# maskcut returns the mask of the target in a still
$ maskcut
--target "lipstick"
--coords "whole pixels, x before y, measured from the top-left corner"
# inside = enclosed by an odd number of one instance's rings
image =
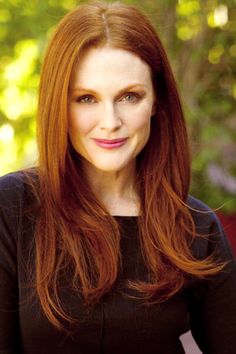
[[[93,139],[97,145],[103,148],[108,149],[112,149],[117,148],[122,146],[126,143],[127,139],[128,138],[120,138],[118,139]]]

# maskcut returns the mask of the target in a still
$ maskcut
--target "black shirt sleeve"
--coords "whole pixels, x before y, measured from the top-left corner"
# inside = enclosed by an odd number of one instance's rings
[[[18,292],[17,267],[17,241],[19,226],[20,214],[21,206],[20,208],[21,199],[19,195],[20,189],[20,180],[11,174],[0,178],[0,353],[7,354],[13,354],[20,353],[19,344]]]
[[[213,253],[217,256],[218,260],[227,263],[223,271],[202,281],[196,281],[195,286],[190,297],[190,302],[189,311],[192,334],[200,348],[204,354],[236,354],[236,267],[235,260],[232,254],[225,235],[221,225],[215,214],[209,210],[205,210],[205,213],[195,216],[198,231],[205,233],[208,228],[207,237],[199,241],[194,251],[203,258]]]

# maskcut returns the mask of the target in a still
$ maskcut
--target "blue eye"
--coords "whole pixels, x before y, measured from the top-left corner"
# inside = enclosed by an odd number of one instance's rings
[[[138,94],[136,93],[129,92],[125,94],[124,94],[121,99],[121,101],[129,102],[133,103],[131,102],[137,102],[139,99],[140,98]]]
[[[84,95],[82,96],[77,98],[77,102],[80,103],[84,103],[88,104],[95,103],[95,100],[93,96],[89,95]]]

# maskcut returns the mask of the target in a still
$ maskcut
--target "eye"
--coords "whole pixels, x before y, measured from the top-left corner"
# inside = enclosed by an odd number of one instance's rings
[[[140,98],[140,95],[137,93],[132,92],[128,92],[126,93],[121,97],[121,101],[125,102],[129,102],[133,103],[137,102]]]
[[[95,98],[91,95],[84,95],[79,97],[75,100],[79,103],[91,104],[96,102]]]

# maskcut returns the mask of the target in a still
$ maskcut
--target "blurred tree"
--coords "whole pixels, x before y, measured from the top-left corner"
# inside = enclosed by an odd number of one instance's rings
[[[236,0],[124,0],[125,3],[132,4],[145,11],[155,26],[169,54],[181,95],[190,133],[193,159],[193,169],[192,190],[193,194],[205,201],[212,207],[216,208],[222,205],[225,211],[236,209],[236,86]],[[87,1],[63,0],[32,0],[28,2],[21,0],[0,0],[0,40],[1,44],[0,71],[0,175],[19,168],[37,163],[37,150],[35,142],[35,119],[40,68],[46,43],[54,27],[65,13],[77,5]]]

